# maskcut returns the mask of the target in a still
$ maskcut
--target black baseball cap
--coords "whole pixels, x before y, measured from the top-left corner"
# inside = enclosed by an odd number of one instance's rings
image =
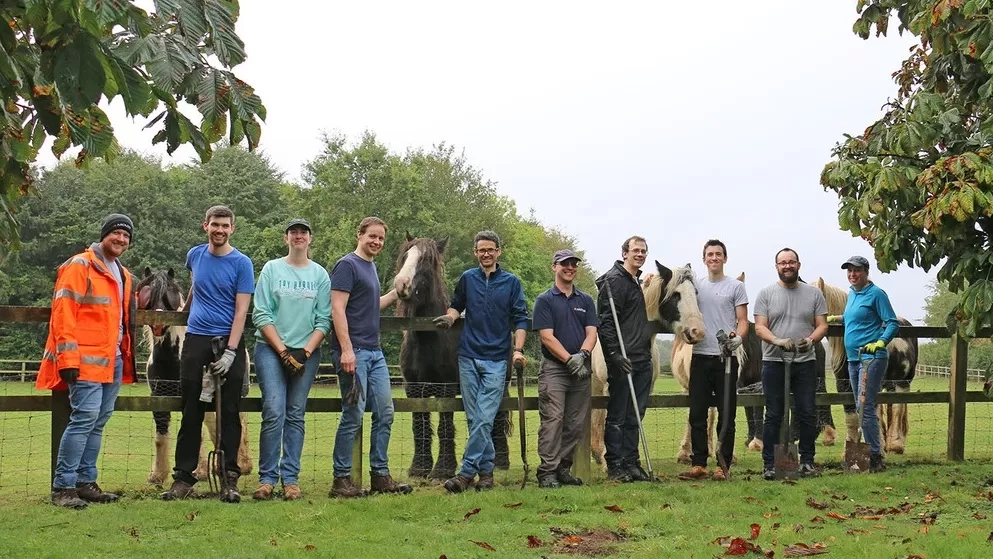
[[[556,252],[553,257],[553,265],[558,264],[570,259],[574,259],[578,262],[583,261],[574,252],[568,249],[563,249]]]

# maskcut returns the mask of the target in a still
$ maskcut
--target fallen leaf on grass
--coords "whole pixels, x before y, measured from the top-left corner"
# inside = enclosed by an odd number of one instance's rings
[[[313,545],[309,544],[307,546],[306,544],[303,548],[304,551],[313,551],[317,548]]]
[[[516,503],[511,503],[503,504],[503,507],[506,508],[510,509],[519,507],[523,505],[523,502],[518,502]]]
[[[532,535],[527,536],[528,548],[537,548],[542,546],[543,544],[542,540]]]
[[[824,502],[825,503],[818,502],[811,497],[806,501],[807,505],[818,510],[823,510],[829,508],[831,504]]]
[[[993,543],[993,532],[991,532],[988,537],[987,542],[988,543]]]
[[[924,556],[913,554],[915,555],[909,555],[903,558],[904,559],[925,559],[925,557]]]
[[[748,502],[756,502],[757,500],[755,497],[751,496],[747,496],[742,499]]]
[[[796,533],[801,533],[804,529],[803,525],[801,524],[798,524],[794,525],[793,530]]]
[[[780,526],[780,523],[777,522],[773,524],[772,527],[773,530],[777,530]]]
[[[830,498],[837,500],[847,500],[848,496],[845,494],[833,494]]]
[[[754,540],[758,538],[760,533],[761,527],[758,523],[752,523],[750,526],[751,532],[749,540]]]
[[[987,519],[987,516],[983,514],[977,512],[972,515],[974,519],[979,520],[983,520]]]
[[[812,546],[808,546],[803,543],[796,543],[796,544],[785,546],[783,553],[785,557],[795,557],[819,555],[828,553],[827,547],[822,544],[821,543],[819,548],[817,543]]]
[[[194,521],[200,514],[200,512],[201,511],[197,510],[190,513],[187,513],[185,516],[188,521]]]
[[[809,521],[811,522],[820,523],[824,523],[825,521],[824,517],[816,516]]]
[[[755,546],[741,538],[734,538],[728,546],[727,555],[744,555],[753,549]]]
[[[860,519],[867,520],[881,520],[882,517],[879,515],[866,515],[868,516],[863,516],[859,517]]]
[[[469,541],[480,547],[489,551],[496,551],[496,549],[486,542],[480,542],[472,540],[467,540]]]
[[[278,546],[277,545],[277,541],[273,538],[269,540],[269,544],[274,547]]]
[[[779,512],[769,512],[763,514],[763,517],[767,519],[769,518],[781,516]]]
[[[918,532],[923,534],[927,534],[929,531],[930,530],[930,526],[929,525],[925,525],[921,527],[921,528]]]
[[[471,510],[464,515],[463,520],[464,521],[468,520],[470,517],[479,513],[481,509],[477,507]]]
[[[562,541],[570,545],[575,545],[582,542],[584,538],[574,535],[568,535],[563,538]]]
[[[616,504],[612,505],[606,506],[604,508],[609,511],[617,513],[621,513],[625,512],[617,505]]]
[[[667,509],[671,508],[671,505],[669,503],[665,503],[660,507],[663,509]]]
[[[927,525],[931,525],[935,524],[938,513],[936,512],[929,513],[922,513],[920,522]]]
[[[845,521],[849,518],[845,516],[833,511],[827,513],[827,516],[835,519],[839,521]]]
[[[884,525],[873,525],[872,527],[876,529],[883,530],[888,530],[888,527]]]
[[[868,534],[872,533],[868,530],[862,529],[850,529],[845,532],[849,535],[857,535]]]

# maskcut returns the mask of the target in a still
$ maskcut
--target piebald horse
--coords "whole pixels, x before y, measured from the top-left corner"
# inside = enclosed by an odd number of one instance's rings
[[[658,332],[675,334],[676,338],[688,344],[695,344],[702,340],[706,332],[697,300],[697,291],[693,281],[693,273],[690,264],[680,268],[670,269],[655,261],[657,273],[646,278],[642,286],[649,321],[655,322]],[[595,461],[605,469],[606,465],[603,438],[606,415],[605,409],[594,409],[591,414],[591,452]],[[601,346],[598,342],[592,353],[592,395],[597,396],[607,396],[607,369]],[[653,371],[652,390],[659,371],[659,356],[654,342],[652,348]],[[615,328],[614,323],[600,324],[600,328]]]

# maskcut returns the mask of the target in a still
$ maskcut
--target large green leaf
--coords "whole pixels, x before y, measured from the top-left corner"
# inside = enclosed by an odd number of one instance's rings
[[[181,30],[187,44],[194,46],[198,45],[207,33],[208,25],[204,12],[203,0],[177,0],[178,6],[177,15]]]
[[[198,109],[205,119],[214,120],[228,111],[229,107],[230,88],[223,73],[211,67],[201,78],[197,90],[197,105]]]
[[[96,21],[103,25],[115,23],[127,12],[127,8],[130,2],[123,0],[83,0],[83,5],[95,15]]]
[[[55,83],[57,84],[60,97],[65,104],[75,107],[77,111],[97,102],[103,92],[106,76],[101,59],[103,55],[98,45],[88,34],[80,33],[72,41],[65,44],[55,55]]]
[[[246,56],[243,42],[235,32],[235,18],[227,2],[219,0],[204,0],[206,18],[210,27],[213,50],[221,62],[228,67],[236,66],[245,60]]]

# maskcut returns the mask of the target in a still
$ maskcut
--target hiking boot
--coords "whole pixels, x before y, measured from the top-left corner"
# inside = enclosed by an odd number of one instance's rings
[[[798,470],[798,473],[801,478],[805,478],[818,477],[821,473],[810,463],[801,463]]]
[[[763,479],[767,481],[775,481],[776,475],[774,468],[765,468],[762,475]]]
[[[51,503],[57,506],[79,510],[87,507],[88,503],[79,496],[76,488],[52,488],[51,493]]]
[[[633,481],[651,481],[651,477],[647,473],[641,466],[640,463],[635,463],[627,466],[626,470],[630,476]]]
[[[90,482],[88,483],[77,483],[76,489],[78,497],[88,502],[101,503],[108,503],[117,501],[120,498],[118,494],[103,492],[96,482]]]
[[[191,484],[185,482],[180,480],[174,480],[169,490],[161,494],[161,499],[168,501],[186,499],[192,496],[193,492],[193,488]]]
[[[475,487],[477,491],[484,491],[488,490],[493,489],[494,485],[494,477],[492,472],[486,474],[479,474],[477,483]]]
[[[557,489],[561,487],[560,483],[556,477],[552,476],[545,476],[538,479],[538,484],[539,488],[546,489]]]
[[[286,501],[291,501],[300,499],[302,497],[302,493],[300,489],[298,484],[284,484],[283,487],[283,499]]]
[[[471,487],[474,483],[474,477],[468,477],[458,474],[444,482],[444,486],[447,491],[454,494],[460,493]]]
[[[240,473],[233,471],[226,471],[222,481],[222,485],[219,496],[221,502],[230,503],[239,503],[241,498],[237,485]]]
[[[413,489],[411,485],[404,483],[399,483],[394,480],[390,474],[382,475],[377,475],[370,472],[371,485],[370,494],[384,493],[407,494],[411,493]]]
[[[265,483],[261,483],[254,492],[252,496],[254,500],[267,500],[271,498],[273,494],[274,488],[273,484]]]
[[[716,468],[711,477],[711,480],[721,482],[726,481],[728,476],[722,468]]]
[[[608,480],[618,481],[622,483],[628,483],[634,481],[629,472],[625,468],[614,466],[615,467],[608,466],[607,477]]]
[[[885,471],[886,467],[884,463],[882,453],[872,453],[870,456],[870,464],[869,471],[873,473],[877,473]]]
[[[356,498],[366,496],[366,493],[361,489],[355,486],[352,481],[350,474],[349,476],[338,477],[334,478],[332,488],[329,493],[329,497],[336,498]]]
[[[583,481],[579,478],[573,476],[568,469],[562,469],[557,472],[556,477],[558,482],[562,485],[583,486]]]
[[[706,467],[695,465],[697,466],[692,466],[690,470],[681,473],[677,476],[680,480],[689,481],[694,481],[706,479],[709,475]]]

